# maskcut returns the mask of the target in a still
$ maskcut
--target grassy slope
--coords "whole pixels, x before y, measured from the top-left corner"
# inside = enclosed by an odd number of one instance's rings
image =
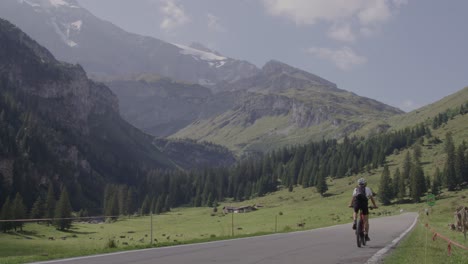
[[[358,135],[366,136],[378,126],[381,125],[389,125],[396,130],[400,129],[429,120],[432,122],[432,118],[450,108],[458,107],[464,103],[468,101],[468,86],[451,95],[447,96],[442,99],[438,101],[408,113],[400,115],[396,115],[392,117],[375,122],[366,125],[355,133]]]
[[[330,108],[324,112],[330,111],[330,120],[308,127],[300,127],[292,121],[292,114],[261,117],[252,124],[245,124],[250,118],[249,114],[240,110],[226,112],[213,118],[198,121],[172,135],[173,138],[189,138],[201,141],[208,141],[225,146],[239,154],[246,151],[267,151],[287,145],[304,144],[312,140],[321,140],[325,134],[325,138],[339,138],[346,134],[347,125],[360,124],[366,124],[374,120],[380,120],[392,115],[396,110],[370,99],[359,97],[351,93],[329,91],[325,92],[316,92],[312,88],[301,90],[291,89],[280,92],[278,94],[304,103],[315,108],[316,115],[320,115],[322,108]],[[330,124],[336,119],[344,122],[338,125]],[[340,113],[333,113],[338,108]],[[375,110],[381,108],[382,112]]]

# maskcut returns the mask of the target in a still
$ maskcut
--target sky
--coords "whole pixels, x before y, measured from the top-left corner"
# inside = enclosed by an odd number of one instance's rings
[[[198,42],[231,58],[246,60],[260,67],[270,60],[274,59],[315,74],[337,84],[339,88],[392,105],[407,112],[439,100],[468,86],[468,14],[468,1],[464,0],[237,0],[77,0],[81,5],[99,17],[109,21],[128,31],[157,38],[172,43],[187,45],[193,42]]]

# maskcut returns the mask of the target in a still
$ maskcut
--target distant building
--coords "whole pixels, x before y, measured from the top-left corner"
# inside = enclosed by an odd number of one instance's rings
[[[235,207],[229,206],[224,206],[223,208],[223,212],[224,214],[233,213],[246,213],[258,210],[259,207],[263,207],[261,206],[254,205],[252,206],[248,205],[248,206]]]

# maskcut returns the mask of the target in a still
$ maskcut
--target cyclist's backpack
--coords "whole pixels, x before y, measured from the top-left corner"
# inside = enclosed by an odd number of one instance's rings
[[[358,186],[356,189],[356,199],[360,201],[363,201],[368,199],[366,193],[366,187],[364,186]]]

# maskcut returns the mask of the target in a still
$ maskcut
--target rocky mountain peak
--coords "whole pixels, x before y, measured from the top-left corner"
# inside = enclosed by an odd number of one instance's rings
[[[52,119],[62,123],[77,131],[88,133],[88,118],[91,114],[118,113],[118,104],[117,99],[107,87],[88,80],[86,73],[81,66],[61,62],[55,59],[52,54],[8,21],[0,19],[0,77],[8,83],[20,84],[17,89],[26,95],[38,98],[45,103],[41,106],[41,111]],[[56,110],[60,107],[60,111]]]
[[[309,82],[313,85],[322,86],[327,86],[331,87],[336,88],[336,84],[333,83],[325,79],[313,74],[300,69],[294,67],[282,62],[274,60],[271,60],[264,65],[262,69],[262,74],[269,76],[276,76],[285,75],[292,78],[297,79],[301,79]]]

